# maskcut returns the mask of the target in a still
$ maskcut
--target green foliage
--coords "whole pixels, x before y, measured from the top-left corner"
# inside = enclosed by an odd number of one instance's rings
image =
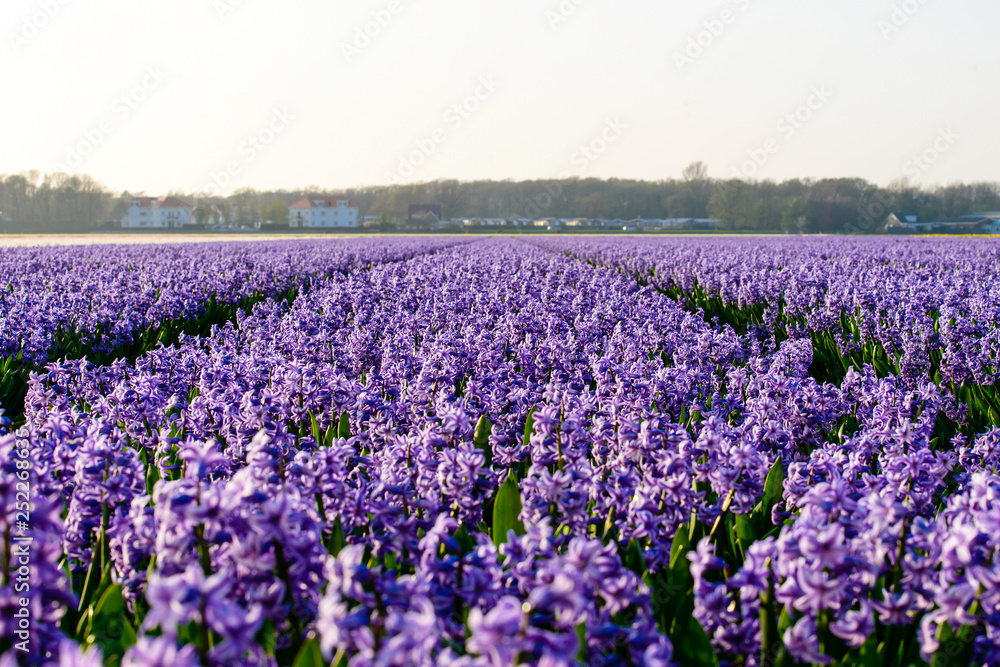
[[[113,585],[106,590],[97,604],[89,608],[81,622],[84,627],[78,634],[85,644],[95,644],[100,648],[105,659],[105,665],[117,665],[129,647],[137,642],[136,630],[128,619],[125,609],[121,586]]]
[[[327,548],[330,555],[336,557],[346,544],[346,535],[340,517],[335,522],[331,533],[327,540]]]
[[[632,539],[628,543],[621,555],[622,562],[626,568],[630,570],[641,578],[647,572],[647,567],[642,552],[641,548],[636,540]]]
[[[346,440],[351,437],[350,426],[350,420],[348,412],[345,409],[340,416],[338,426],[338,437]]]
[[[692,615],[682,619],[678,619],[678,626],[676,632],[671,637],[674,648],[674,661],[681,665],[696,665],[700,667],[713,667],[719,664],[709,638],[700,624]]]
[[[761,514],[769,523],[773,507],[782,499],[784,488],[785,475],[781,459],[775,459],[775,461],[765,480],[764,491],[761,508]]]
[[[151,325],[134,335],[130,343],[120,345],[107,352],[96,352],[94,347],[108,334],[103,326],[90,333],[61,327],[54,333],[54,344],[48,355],[49,362],[64,359],[79,359],[85,357],[96,365],[107,365],[118,359],[133,361],[160,345],[169,346],[177,344],[182,336],[208,336],[213,328],[228,322],[235,322],[239,311],[250,311],[252,306],[268,298],[263,292],[257,292],[252,296],[231,304],[218,301],[214,292],[209,298],[200,314],[192,318],[181,318]],[[29,373],[34,372],[43,372],[43,368],[23,359],[21,352],[0,360],[0,406],[17,426],[23,418],[24,399],[27,393]],[[291,303],[297,297],[298,289],[292,289],[274,298]]]
[[[310,410],[309,414],[310,424],[310,431],[315,442],[319,445],[325,445],[325,436],[321,431],[317,420],[314,414]]]
[[[530,448],[530,438],[533,433],[534,427],[534,415],[536,411],[536,408],[532,408],[527,412],[522,445],[523,444],[525,448]]]
[[[270,222],[274,224],[287,224],[289,219],[289,208],[287,204],[283,199],[275,198],[261,210],[261,216],[263,221]]]
[[[492,425],[485,415],[480,417],[475,429],[473,441],[474,446],[483,452],[485,459],[485,465],[488,467],[492,465],[493,455],[492,447],[489,442],[489,438],[492,432]]]
[[[493,532],[492,537],[496,546],[506,543],[509,531],[513,530],[516,535],[522,535],[526,532],[519,517],[522,505],[517,476],[512,469],[498,492],[495,500],[492,527]]]
[[[322,657],[318,639],[313,637],[303,645],[293,663],[292,667],[326,667],[326,664]]]
[[[585,217],[614,219],[655,218],[721,218],[724,230],[877,232],[889,211],[904,211],[918,214],[925,219],[962,215],[975,211],[1000,210],[1000,192],[995,183],[956,184],[927,190],[914,186],[883,188],[859,178],[791,179],[783,182],[712,179],[700,162],[687,166],[680,178],[651,181],[585,178],[553,179],[516,182],[438,180],[433,182],[351,188],[339,193],[358,203],[363,214],[380,216],[379,230],[390,231],[392,219],[403,219],[411,202],[436,202],[442,204],[446,217]],[[58,231],[86,231],[109,219],[119,219],[126,208],[123,196],[116,197],[87,175],[26,173],[0,178],[0,200],[5,215],[3,231],[53,232]],[[236,213],[233,223],[246,224],[259,214],[263,220],[280,224],[288,220],[288,204],[301,196],[301,192],[239,190],[227,198],[199,199],[194,217],[200,225],[209,222],[211,204]],[[542,202],[540,193],[557,193]]]

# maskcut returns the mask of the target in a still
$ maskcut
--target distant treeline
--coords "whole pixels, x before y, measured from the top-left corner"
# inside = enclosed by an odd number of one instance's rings
[[[106,220],[116,198],[100,184],[86,175],[72,176],[57,174],[42,176],[35,171],[12,176],[0,176],[0,232],[25,232],[34,233],[87,231],[96,227]]]
[[[359,206],[361,215],[377,217],[368,226],[386,230],[405,226],[409,204],[441,204],[445,218],[594,218],[630,220],[640,218],[718,218],[721,230],[845,233],[877,232],[890,212],[916,214],[925,220],[958,216],[978,211],[1000,211],[1000,183],[973,183],[922,188],[900,181],[883,188],[859,178],[771,181],[716,180],[708,177],[704,165],[698,162],[685,169],[682,178],[657,181],[584,179],[517,181],[473,181],[442,180],[408,185],[359,187],[345,190],[324,190],[314,187],[296,191],[239,190],[226,198],[176,192],[146,194],[181,196],[198,208],[197,220],[210,221],[209,210],[220,211],[242,223],[249,218],[281,223],[288,206],[304,195],[321,193],[348,197]],[[114,224],[124,208],[124,193],[115,196],[88,176],[46,175],[33,172],[0,178],[0,231],[37,232],[85,231]]]

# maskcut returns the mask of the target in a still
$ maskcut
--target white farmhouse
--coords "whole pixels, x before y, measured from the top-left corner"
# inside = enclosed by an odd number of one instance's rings
[[[315,196],[307,196],[297,202],[290,207],[289,223],[291,228],[356,228],[358,224],[358,207],[351,204],[349,200],[344,198]]]
[[[181,228],[192,224],[194,207],[187,203],[175,197],[162,197],[158,198],[144,197],[132,197],[127,200],[127,208],[121,219],[121,228]]]

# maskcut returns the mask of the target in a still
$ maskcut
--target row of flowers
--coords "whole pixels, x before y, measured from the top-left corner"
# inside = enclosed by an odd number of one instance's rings
[[[941,424],[967,424],[968,407],[927,379],[884,376],[864,365],[833,385],[812,378],[813,346],[807,337],[776,341],[710,322],[626,273],[512,240],[490,239],[334,274],[291,302],[265,300],[214,333],[100,368],[85,360],[62,360],[32,378],[25,406],[35,500],[31,598],[41,664],[219,665],[543,665],[794,664],[909,664],[923,659],[1000,664],[998,540],[1000,431],[969,436]],[[12,507],[16,493],[15,435],[0,439],[0,495]],[[12,579],[5,570],[0,607],[15,605]],[[12,514],[0,519],[7,549],[15,527]]]

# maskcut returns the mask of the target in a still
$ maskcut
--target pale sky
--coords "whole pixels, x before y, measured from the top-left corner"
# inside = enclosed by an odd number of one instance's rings
[[[69,171],[90,174],[115,191],[230,193],[234,188],[337,188],[450,178],[519,180],[563,176],[657,179],[679,177],[684,165],[702,159],[713,177],[769,178],[859,176],[883,185],[903,177],[924,185],[967,180],[1000,180],[1000,40],[1000,2],[993,0],[316,0],[1,0],[0,85],[5,92],[0,127],[0,173]]]

